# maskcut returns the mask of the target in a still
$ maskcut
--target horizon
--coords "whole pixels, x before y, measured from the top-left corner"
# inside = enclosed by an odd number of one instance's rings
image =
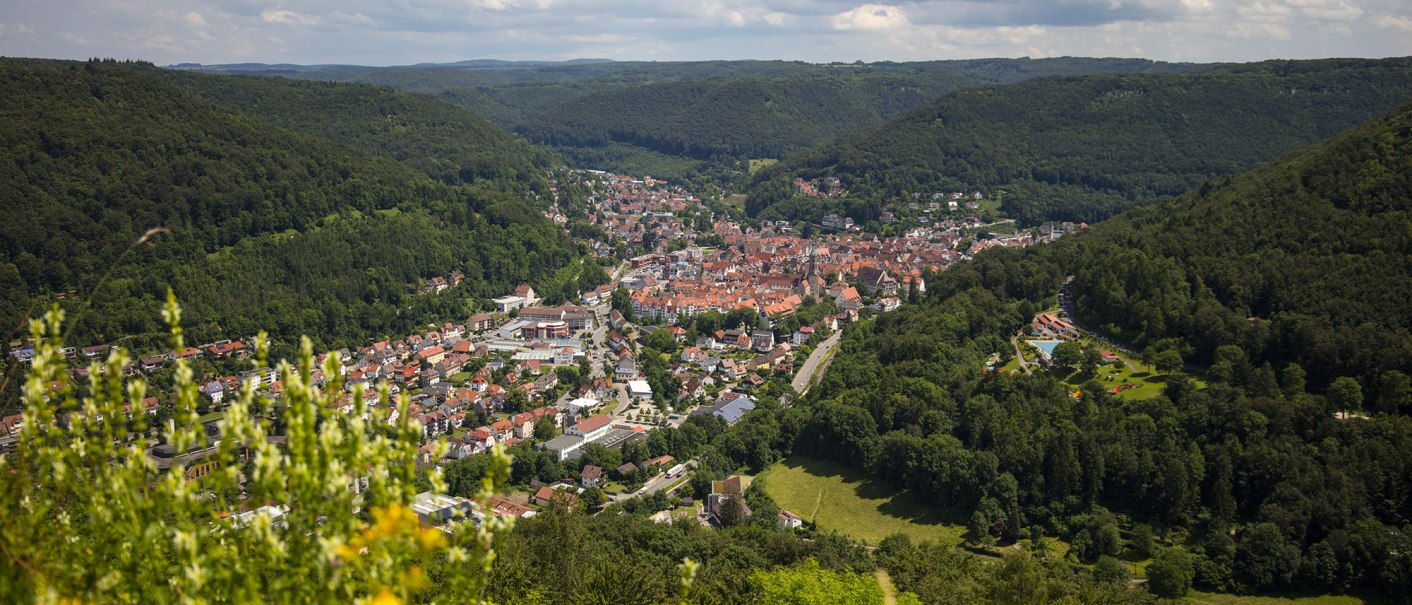
[[[1412,55],[1412,6],[1390,0],[1268,0],[1242,6],[1213,0],[1075,0],[1059,6],[1043,0],[870,2],[779,0],[716,0],[699,5],[571,0],[419,0],[396,8],[369,1],[169,0],[117,5],[97,0],[59,0],[48,4],[0,6],[0,54],[78,60],[96,57],[143,60],[159,64],[197,63],[212,65],[247,63],[389,67],[477,60],[561,62],[584,56],[620,61],[782,60],[816,63],[899,62],[988,58],[1117,57],[1196,63],[1349,57],[1376,58]]]

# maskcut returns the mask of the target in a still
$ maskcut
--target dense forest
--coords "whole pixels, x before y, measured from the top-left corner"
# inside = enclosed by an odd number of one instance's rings
[[[217,103],[284,128],[401,161],[445,183],[454,184],[493,180],[516,183],[542,191],[545,186],[543,174],[550,162],[549,153],[527,143],[464,108],[423,95],[401,93],[388,88],[354,84],[334,84],[272,78],[215,76],[187,71],[153,70],[154,75]]]
[[[1075,309],[1081,321],[1140,348],[1176,348],[1186,360],[1243,378],[1267,362],[1278,368],[1294,362],[1303,367],[1312,385],[1322,388],[1339,376],[1357,376],[1369,394],[1377,392],[1387,372],[1412,373],[1412,319],[1407,312],[1412,286],[1412,104],[1401,110],[1251,172],[1217,180],[1170,202],[1124,214],[1056,247],[1055,256],[1074,273]],[[1221,359],[1231,346],[1239,347],[1244,361]],[[1396,412],[1397,406],[1378,410]]]
[[[849,329],[829,373],[798,408],[797,433],[783,450],[867,469],[896,487],[970,520],[972,539],[1010,542],[1042,535],[1068,540],[1076,559],[1090,562],[1141,543],[1201,589],[1255,593],[1298,586],[1315,591],[1375,591],[1398,596],[1412,588],[1412,560],[1399,554],[1412,547],[1412,390],[1408,378],[1409,216],[1412,107],[1406,107],[1326,143],[1150,209],[1139,210],[1050,247],[990,251],[930,279],[924,300]],[[1051,304],[1066,275],[1072,275],[1079,316],[1138,342],[1176,348],[1206,368],[1206,389],[1180,373],[1169,376],[1162,395],[1146,400],[1121,400],[1092,380],[1075,396],[1046,371],[1032,376],[982,372],[987,355],[1003,351],[1036,310]]]
[[[196,342],[249,336],[261,326],[286,343],[302,332],[325,346],[361,343],[366,337],[404,334],[431,319],[455,317],[470,311],[468,300],[501,294],[521,282],[533,283],[555,300],[605,279],[596,266],[583,267],[578,245],[518,198],[545,182],[529,149],[505,133],[494,133],[482,150],[473,134],[490,125],[446,126],[467,137],[452,141],[436,132],[435,120],[456,118],[465,112],[450,107],[407,122],[421,125],[389,136],[371,109],[343,122],[330,104],[368,102],[372,108],[423,106],[391,91],[227,77],[187,82],[258,106],[250,109],[301,131],[296,132],[166,83],[149,65],[7,60],[0,64],[4,181],[13,184],[0,193],[0,321],[9,334],[25,316],[57,299],[72,310],[72,340],[85,345],[124,339],[142,346],[156,333],[157,305],[171,285],[187,304],[188,329]],[[446,297],[413,296],[422,280],[455,271],[466,273],[466,283]],[[437,181],[413,167],[439,171],[428,155],[448,151],[459,167],[438,174],[455,185]],[[278,98],[285,108],[260,108],[258,98]],[[387,155],[379,157],[321,135]]]
[[[912,194],[979,189],[1004,201],[1003,211],[1027,225],[1048,220],[1097,221],[1122,211],[1180,194],[1211,178],[1244,170],[1335,134],[1412,98],[1412,59],[1280,61],[1218,67],[1189,74],[1130,74],[1034,79],[1008,86],[971,89],[955,92],[891,122],[811,149],[756,175],[746,210],[761,217],[816,220],[826,212],[844,211],[861,223],[876,219],[887,204],[913,201]],[[811,177],[837,175],[850,193],[847,200],[824,202],[798,196],[788,183],[795,176]]]
[[[747,168],[740,158],[778,157],[882,122],[959,88],[1011,83],[1034,77],[1104,73],[1174,73],[1207,69],[1208,65],[1162,63],[1136,59],[1057,58],[1053,59],[987,59],[954,61],[809,64],[785,61],[634,62],[577,62],[524,66],[519,64],[399,68],[373,72],[339,67],[287,73],[298,78],[361,81],[442,96],[536,142],[548,144],[579,165],[690,181],[729,181],[741,178]]]

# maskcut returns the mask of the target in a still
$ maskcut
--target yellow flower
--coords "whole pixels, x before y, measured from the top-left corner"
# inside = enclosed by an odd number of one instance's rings
[[[415,524],[415,516],[411,509],[400,504],[395,503],[386,506],[372,509],[371,513],[375,522],[372,532],[374,536],[379,537],[390,536],[401,532],[404,525],[410,522]]]
[[[369,603],[369,605],[402,605],[403,601],[392,592],[391,589],[384,587]]]
[[[337,549],[337,553],[339,557],[345,561],[350,561],[358,556],[360,549],[352,544],[346,543],[341,545]]]
[[[447,542],[445,535],[441,530],[433,527],[427,527],[419,530],[417,535],[419,543],[424,550],[433,550],[444,547]]]
[[[405,586],[413,591],[420,590],[425,584],[425,575],[421,566],[415,565],[409,569],[405,582]]]

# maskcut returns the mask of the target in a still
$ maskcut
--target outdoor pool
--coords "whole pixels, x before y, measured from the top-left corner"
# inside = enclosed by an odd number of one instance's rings
[[[1028,343],[1041,351],[1046,359],[1047,358],[1051,357],[1055,348],[1063,341],[1057,340],[1029,340]]]

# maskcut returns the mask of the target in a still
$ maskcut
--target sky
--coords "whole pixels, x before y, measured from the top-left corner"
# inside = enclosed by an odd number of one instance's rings
[[[0,3],[0,55],[77,59],[100,57],[147,60],[158,64],[263,62],[267,63],[395,65],[475,59],[540,60],[599,58],[622,60],[782,59],[814,62],[1070,56],[1136,57],[1172,61],[1248,61],[1283,58],[1412,56],[1412,2],[1405,0],[941,0],[911,2],[835,0],[10,0]]]

